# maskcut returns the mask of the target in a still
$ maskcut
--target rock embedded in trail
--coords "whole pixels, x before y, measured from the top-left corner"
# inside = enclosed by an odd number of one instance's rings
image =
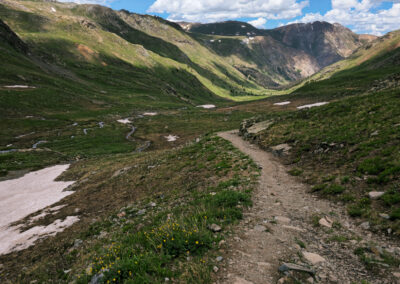
[[[242,278],[238,277],[236,277],[234,282],[232,283],[235,284],[253,284],[253,283]]]
[[[365,222],[363,223],[359,226],[365,230],[369,230],[370,228],[370,223],[369,222]]]
[[[275,216],[274,219],[276,222],[281,223],[285,223],[287,224],[291,222],[291,220],[289,218],[281,216]]]
[[[268,229],[264,226],[260,225],[256,225],[254,228],[255,231],[260,232],[266,232],[267,230]]]
[[[308,252],[303,252],[303,255],[306,260],[313,265],[316,265],[321,263],[326,262],[325,258],[324,258],[317,254]]]
[[[312,275],[315,275],[315,271],[307,267],[291,263],[284,263],[279,267],[278,271],[284,273],[290,271],[296,271],[301,272],[308,273]]]
[[[323,217],[325,218],[321,218],[319,221],[319,224],[322,226],[329,228],[332,228],[333,221],[329,218],[327,217]]]

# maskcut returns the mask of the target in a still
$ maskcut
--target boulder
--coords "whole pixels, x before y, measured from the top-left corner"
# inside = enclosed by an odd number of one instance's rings
[[[219,232],[223,229],[218,225],[216,224],[212,224],[209,228],[211,231],[215,232]]]
[[[323,217],[325,218],[321,218],[319,221],[319,224],[322,226],[329,228],[332,228],[333,221],[329,218],[327,217]]]
[[[304,252],[303,255],[306,260],[313,265],[316,265],[322,263],[327,261],[324,258],[317,254],[308,252]]]
[[[279,144],[281,145],[274,146],[270,148],[273,154],[280,156],[287,155],[292,148],[290,145],[286,144]]]

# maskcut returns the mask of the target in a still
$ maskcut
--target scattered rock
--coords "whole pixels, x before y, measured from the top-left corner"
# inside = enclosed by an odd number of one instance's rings
[[[144,215],[146,213],[146,209],[142,209],[138,211],[137,214],[139,216]]]
[[[329,218],[327,217],[323,217],[325,218],[321,218],[319,221],[319,224],[322,226],[330,228],[332,228],[333,221]]]
[[[254,228],[255,231],[259,232],[263,232],[267,231],[267,228],[264,226],[260,225],[256,225]]]
[[[303,252],[303,255],[306,260],[310,263],[314,265],[318,265],[316,264],[322,263],[326,261],[324,258],[317,254],[308,252]]]
[[[276,221],[279,223],[290,223],[291,221],[289,218],[281,216],[275,216],[274,219]]]
[[[120,218],[122,218],[126,216],[126,211],[125,213],[124,211],[119,213],[116,215]]]
[[[400,272],[394,272],[393,274],[396,278],[400,278]]]
[[[271,148],[272,153],[278,156],[280,156],[287,155],[292,148],[290,145],[286,144],[282,144],[272,147]]]
[[[234,282],[232,283],[235,284],[253,284],[253,283],[246,280],[242,278],[238,277],[236,277]]]
[[[369,194],[368,194],[371,199],[378,199],[384,195],[385,193],[386,192],[381,192],[371,191],[373,192],[369,192]]]
[[[369,222],[365,222],[361,224],[360,227],[366,230],[369,230],[370,228],[370,223]]]
[[[273,121],[264,121],[255,124],[246,130],[250,134],[256,134],[260,132],[269,128],[273,123]]]
[[[218,247],[220,247],[226,244],[226,241],[225,240],[221,240],[218,245],[220,246]]]
[[[216,224],[212,224],[209,228],[211,231],[215,232],[219,232],[223,229],[221,227]]]
[[[213,270],[216,274],[219,270],[220,269],[216,266],[215,267],[214,265]]]
[[[284,272],[295,271],[302,272],[311,274],[312,275],[316,274],[315,273],[315,271],[307,267],[295,264],[289,263],[284,263],[279,267],[278,271],[284,273]]]
[[[288,282],[289,280],[289,278],[288,277],[284,277],[280,279],[279,279],[277,283],[279,284],[283,284]]]
[[[283,225],[282,227],[286,229],[292,230],[300,232],[305,232],[305,230],[301,228],[293,226]]]
[[[218,256],[216,259],[217,262],[221,262],[223,259],[223,257],[222,256]]]
[[[382,218],[389,220],[390,218],[390,216],[389,215],[384,213],[380,213],[379,216]]]
[[[312,277],[309,278],[305,281],[310,284],[313,284],[314,282],[314,278]]]
[[[103,282],[104,275],[102,272],[101,274],[97,274],[93,276],[90,282],[90,284],[99,284]]]
[[[378,136],[379,135],[379,131],[376,131],[372,133],[371,136],[371,137]]]
[[[79,239],[75,239],[74,244],[74,246],[72,247],[77,248],[82,245],[83,241]]]
[[[152,202],[148,204],[145,206],[148,208],[153,208],[157,206],[158,205],[154,202]]]

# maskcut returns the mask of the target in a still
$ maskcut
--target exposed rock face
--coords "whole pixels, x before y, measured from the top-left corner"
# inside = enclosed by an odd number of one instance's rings
[[[349,56],[357,49],[364,44],[375,40],[376,36],[364,35],[358,35],[339,24],[332,24],[325,22],[317,22],[305,24],[294,24],[270,30],[258,29],[246,23],[233,21],[205,24],[180,23],[181,27],[188,32],[222,36],[247,36],[247,38],[225,38],[215,43],[215,40],[206,40],[206,44],[220,55],[225,56],[230,56],[234,55],[242,60],[235,62],[235,67],[245,75],[250,77],[259,84],[266,87],[274,87],[299,80],[314,74],[322,68]],[[244,66],[243,62],[250,63]],[[231,57],[234,62],[236,57]],[[258,65],[255,70],[253,65]]]
[[[27,53],[28,52],[28,48],[26,44],[11,30],[7,24],[5,24],[0,18],[0,37],[1,41],[3,41],[7,43],[16,50],[23,53]]]
[[[324,67],[349,56],[366,41],[374,38],[370,37],[360,36],[339,24],[332,24],[325,22],[318,22],[303,24],[294,24],[267,31],[267,33],[277,40],[289,46],[303,51],[315,57],[320,67]]]

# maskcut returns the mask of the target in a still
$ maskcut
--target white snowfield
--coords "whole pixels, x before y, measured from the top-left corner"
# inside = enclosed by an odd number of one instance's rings
[[[196,107],[207,109],[211,109],[216,108],[216,106],[212,104],[208,104],[204,105],[200,105]]]
[[[3,86],[6,88],[15,88],[13,89],[20,88],[24,89],[31,88],[36,88],[32,86],[22,85],[10,85],[8,86]]]
[[[291,102],[290,101],[287,101],[283,102],[275,103],[274,105],[278,106],[282,106],[291,104]]]
[[[69,165],[58,165],[37,171],[29,173],[20,178],[0,182],[0,255],[24,249],[32,245],[39,238],[46,236],[54,235],[79,220],[79,218],[75,216],[68,217],[64,220],[58,220],[46,227],[42,226],[34,227],[22,234],[17,226],[12,227],[11,224],[28,216],[59,201],[65,197],[73,193],[72,191],[62,191],[75,182],[54,181],[59,175],[69,168]]]
[[[145,116],[155,116],[159,113],[155,112],[146,112],[142,114]]]
[[[179,137],[174,135],[168,135],[170,136],[165,136],[165,138],[166,138],[168,142],[172,142],[176,141]]]
[[[296,108],[298,109],[302,109],[316,107],[325,105],[329,103],[330,102],[320,102],[318,103],[317,103],[306,105],[300,106]]]
[[[132,122],[128,119],[120,119],[116,121],[123,124],[129,124]]]

